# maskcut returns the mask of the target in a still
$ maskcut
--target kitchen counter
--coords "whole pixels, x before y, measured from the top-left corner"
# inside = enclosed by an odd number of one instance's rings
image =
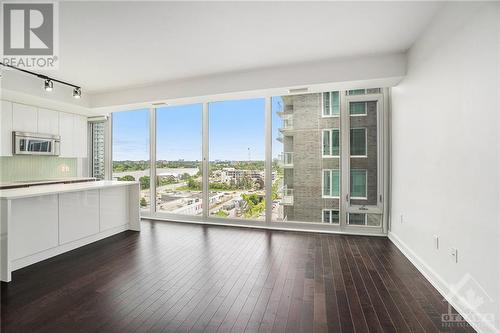
[[[140,186],[138,181],[92,181],[76,183],[55,184],[0,190],[0,281],[11,282],[13,271],[116,234],[128,230],[140,231]]]
[[[61,184],[53,184],[41,186],[34,186],[10,189],[0,190],[0,199],[15,199],[33,197],[37,196],[70,192],[99,189],[120,186],[128,186],[134,184],[140,184],[136,181],[90,181],[88,182],[84,182]]]
[[[92,177],[66,177],[68,178],[52,179],[41,180],[29,181],[20,181],[4,182],[0,182],[0,190],[5,189],[17,188],[42,185],[53,184],[72,183],[83,182],[96,181],[96,178]]]

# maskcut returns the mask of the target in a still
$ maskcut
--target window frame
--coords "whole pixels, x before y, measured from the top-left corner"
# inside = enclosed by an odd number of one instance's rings
[[[320,94],[322,98],[324,92],[339,91],[339,114],[323,116],[323,98],[320,99],[321,107],[320,114],[318,119],[321,124],[321,118],[340,118],[339,128],[349,128],[349,101],[377,101],[377,122],[379,126],[377,133],[378,181],[377,194],[380,198],[375,206],[366,206],[366,210],[358,211],[377,214],[382,214],[380,227],[348,226],[346,219],[346,212],[357,212],[359,208],[365,206],[356,204],[351,205],[349,195],[349,184],[350,176],[343,177],[349,170],[350,155],[341,153],[349,147],[349,131],[340,131],[340,163],[338,167],[340,180],[339,186],[340,204],[340,225],[328,225],[311,221],[276,221],[271,218],[272,211],[271,188],[274,136],[272,127],[274,123],[272,104],[272,98],[295,95],[295,93],[279,94],[271,90],[260,91],[257,93],[243,96],[239,93],[228,94],[223,100],[254,98],[264,97],[266,101],[265,127],[266,125],[265,140],[266,150],[265,154],[266,174],[266,223],[256,223],[235,218],[220,221],[205,214],[201,217],[191,218],[187,216],[174,216],[164,213],[141,211],[141,217],[159,220],[206,224],[263,227],[320,231],[328,231],[337,230],[346,233],[369,235],[386,235],[388,228],[388,202],[384,199],[388,197],[388,171],[389,161],[388,157],[389,145],[388,120],[390,88],[381,88],[379,94],[348,95],[348,89],[339,89],[333,85],[330,89],[312,87],[305,94]],[[221,101],[220,96],[211,95],[167,102],[169,106],[202,103],[203,107],[203,138],[202,142],[203,158],[203,172],[207,175],[208,169],[208,137],[209,126],[208,121],[208,102]],[[112,128],[113,112],[126,112],[126,109],[112,111],[109,115],[106,140],[107,155],[106,162],[106,179],[112,174],[112,159],[113,141]],[[155,141],[155,119],[150,116],[150,140]],[[203,186],[203,199],[207,200],[209,196],[208,185],[208,177],[204,177]],[[145,103],[136,106],[137,109],[149,107],[153,116],[158,105]],[[154,142],[150,142],[150,153],[153,157],[157,149]],[[156,182],[151,183],[151,201],[156,199],[156,190],[152,190]],[[151,158],[151,174],[155,174],[155,159]],[[321,178],[321,197],[323,197],[323,172]],[[325,197],[330,200],[337,197]]]
[[[321,179],[321,188],[322,198],[336,199],[340,199],[341,187],[341,175],[340,168],[338,169],[320,169],[322,170]],[[325,182],[324,176],[325,178],[325,172],[329,171],[330,173],[330,194],[334,193],[333,192],[333,179],[332,174],[334,170],[338,171],[339,175],[339,194],[338,196],[332,195],[325,195],[324,180]]]
[[[325,158],[340,158],[341,145],[340,140],[341,133],[340,132],[340,128],[331,128],[327,129],[322,129],[321,144],[321,149],[322,157]],[[339,147],[338,145],[339,154],[334,156],[333,151],[333,134],[334,130],[338,132],[339,142]],[[324,152],[324,142],[325,132],[329,132],[329,153],[331,154],[325,155]]]
[[[338,118],[340,117],[341,109],[341,91],[335,90],[334,91],[330,91],[324,92],[321,93],[321,114],[322,118]],[[332,102],[332,92],[337,92],[339,96],[339,108],[338,106],[339,111],[337,115],[333,113]],[[327,115],[325,115],[324,110],[325,110],[324,103],[324,94],[329,94],[330,101],[329,108],[330,113]]]
[[[360,117],[367,116],[367,104],[368,100],[364,101],[350,101],[348,105],[348,115],[351,117]],[[351,114],[350,104],[351,102],[354,103],[364,103],[365,107],[364,109],[364,113],[356,114]],[[366,96],[364,95],[350,95],[353,96]]]
[[[330,224],[335,225],[340,225],[340,209],[338,208],[332,208],[334,209],[329,208],[325,208],[323,209],[322,210],[322,223]],[[338,221],[337,223],[333,223],[332,220],[332,215],[331,213],[335,211],[336,212],[338,212]],[[325,221],[324,217],[324,213],[327,211],[329,211],[330,212],[330,221]]]

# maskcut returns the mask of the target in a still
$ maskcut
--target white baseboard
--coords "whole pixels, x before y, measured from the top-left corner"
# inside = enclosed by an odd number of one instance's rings
[[[468,304],[457,298],[450,299],[449,297],[451,288],[437,272],[430,267],[395,234],[389,231],[388,238],[419,271],[431,284],[455,309],[478,333],[491,333],[500,332],[500,329],[496,328],[488,321],[479,322],[471,320],[469,314],[473,313],[475,318],[481,318],[482,314],[478,313]]]

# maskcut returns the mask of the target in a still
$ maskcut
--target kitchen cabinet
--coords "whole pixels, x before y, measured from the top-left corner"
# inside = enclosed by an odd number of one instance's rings
[[[74,115],[74,120],[73,124],[74,132],[74,155],[77,157],[83,158],[87,157],[88,153],[87,146],[87,133],[88,129],[87,118],[84,116]]]
[[[84,191],[65,193],[59,194],[59,238],[60,244],[66,243],[90,236],[99,232],[99,190],[92,190],[88,191]]]
[[[25,198],[11,202],[10,226],[12,229],[9,233],[12,254],[11,255],[12,259],[19,259],[54,247],[58,245],[58,197],[54,193],[53,195]]]
[[[75,136],[74,129],[74,115],[66,113],[59,113],[59,135],[61,136],[60,151],[60,157],[76,157],[74,146],[74,140]]]
[[[50,134],[55,135],[59,135],[59,112],[47,109],[39,108],[38,111],[38,126],[37,133]]]
[[[0,124],[1,128],[0,129],[1,133],[0,142],[0,156],[12,156],[12,103],[8,101],[1,101],[0,116]]]
[[[12,103],[12,109],[13,111],[12,116],[13,122],[12,120],[13,126],[12,130],[15,131],[29,132],[36,133],[38,125],[37,121],[38,115],[37,108],[33,106],[15,103]]]

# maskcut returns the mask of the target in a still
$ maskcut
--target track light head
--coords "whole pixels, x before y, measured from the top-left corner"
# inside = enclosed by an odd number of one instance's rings
[[[53,90],[53,81],[49,79],[46,79],[44,82],[44,87],[45,91],[48,91],[49,92]]]
[[[73,90],[73,96],[76,100],[77,99],[81,98],[81,88],[79,87],[75,87]]]

